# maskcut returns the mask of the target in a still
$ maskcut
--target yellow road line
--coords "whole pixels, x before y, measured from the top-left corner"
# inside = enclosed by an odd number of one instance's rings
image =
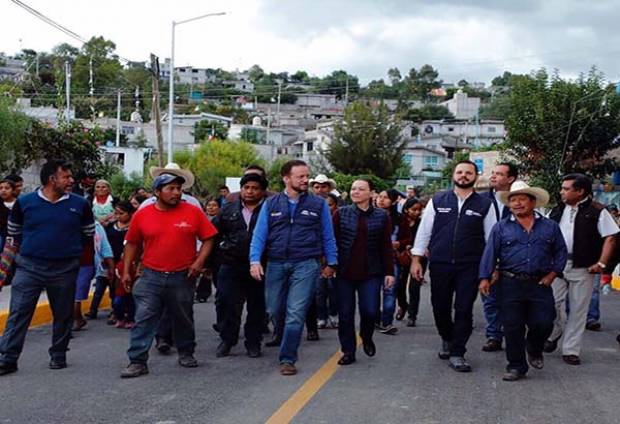
[[[331,356],[323,365],[320,369],[315,372],[292,396],[288,398],[272,416],[267,420],[266,424],[278,424],[289,423],[333,376],[340,366],[337,363],[342,354],[339,350]],[[358,336],[358,347],[361,343],[361,340]]]
[[[30,328],[48,324],[52,322],[53,318],[49,302],[45,301],[45,302],[38,303],[30,325]],[[0,311],[0,331],[4,331],[9,312],[8,310]],[[99,307],[102,309],[110,308],[111,304],[109,297],[106,292]],[[88,300],[82,302],[82,312],[87,312],[92,301],[93,293],[90,293]]]

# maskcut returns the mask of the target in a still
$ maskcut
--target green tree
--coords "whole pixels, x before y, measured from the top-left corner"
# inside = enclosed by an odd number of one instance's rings
[[[228,136],[228,127],[226,124],[219,122],[214,122],[206,120],[195,122],[194,129],[194,138],[196,143],[203,141],[208,141],[212,135],[215,139],[222,140],[226,140]]]
[[[431,91],[441,86],[441,80],[438,80],[438,71],[434,69],[431,65],[425,64],[418,70],[411,68],[404,81],[406,89],[407,97],[411,97],[422,100],[429,100]]]
[[[190,169],[196,177],[196,186],[194,190],[196,194],[204,196],[208,193],[215,193],[220,185],[225,184],[225,177],[241,177],[245,168],[252,164],[262,164],[263,162],[250,143],[214,140],[213,141],[200,143],[199,147],[193,152],[175,152],[174,159],[182,168]]]
[[[559,192],[560,175],[570,172],[582,172],[596,178],[603,177],[615,169],[617,165],[614,160],[608,156],[609,151],[620,146],[620,97],[613,86],[607,86],[601,73],[593,67],[587,75],[583,75],[575,81],[561,79],[557,74],[550,75],[543,69],[531,75],[514,77],[511,82],[511,112],[506,121],[507,137],[507,154],[511,157],[519,158],[523,172],[532,177],[534,184],[543,185],[551,194]]]
[[[291,75],[290,78],[290,82],[295,83],[301,84],[305,84],[309,83],[310,79],[310,78],[307,72],[302,70],[298,70],[298,71]]]
[[[26,136],[33,123],[25,114],[13,110],[12,105],[12,101],[10,98],[0,97],[0,172],[5,173],[12,171],[17,171],[28,165],[25,148]]]
[[[385,179],[393,177],[401,164],[402,153],[406,142],[401,136],[401,125],[397,118],[391,118],[387,108],[383,103],[374,108],[360,101],[352,103],[345,111],[343,122],[336,125],[334,131],[334,138],[330,147],[325,153],[327,159],[336,171],[348,174],[373,174]]]
[[[479,114],[480,119],[493,119],[506,120],[510,116],[511,110],[511,101],[510,96],[504,95],[499,95],[501,96],[496,96],[488,103],[482,105],[480,109]]]
[[[492,79],[491,84],[495,87],[502,87],[509,86],[511,79],[515,75],[508,71],[505,71],[503,74]]]
[[[433,104],[427,104],[419,108],[409,109],[405,115],[405,119],[418,123],[420,123],[425,120],[433,120],[450,119],[454,119],[453,114],[449,111],[447,107],[439,105]]]

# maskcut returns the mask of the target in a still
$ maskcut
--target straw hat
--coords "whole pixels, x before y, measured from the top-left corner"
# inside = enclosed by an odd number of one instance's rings
[[[155,178],[163,174],[168,174],[181,177],[185,180],[184,184],[182,185],[182,189],[186,190],[190,189],[193,185],[195,181],[194,175],[191,171],[187,170],[181,169],[179,165],[175,163],[169,163],[164,167],[151,167],[149,171],[152,178]]]
[[[313,184],[329,184],[331,190],[335,190],[337,186],[336,182],[332,179],[323,174],[318,174],[315,178],[310,180],[309,183],[312,187]]]
[[[511,196],[518,194],[526,194],[532,196],[536,198],[536,206],[537,208],[546,206],[549,201],[549,195],[547,191],[541,188],[535,187],[531,187],[523,181],[515,181],[511,186],[510,191],[504,192],[500,192],[500,201],[504,204],[509,206],[509,200]]]

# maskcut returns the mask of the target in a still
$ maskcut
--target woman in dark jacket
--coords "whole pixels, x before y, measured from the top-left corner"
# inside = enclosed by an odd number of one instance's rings
[[[371,193],[373,189],[370,181],[359,179],[352,184],[350,196],[353,204],[339,208],[334,214],[334,229],[338,246],[339,264],[339,274],[337,287],[339,303],[339,324],[338,333],[343,355],[338,363],[343,366],[355,362],[356,343],[355,330],[355,305],[356,291],[359,299],[360,329],[364,352],[369,356],[375,356],[376,348],[372,338],[373,334],[381,288],[391,288],[394,284],[393,250],[391,240],[391,220],[386,212],[371,205]]]

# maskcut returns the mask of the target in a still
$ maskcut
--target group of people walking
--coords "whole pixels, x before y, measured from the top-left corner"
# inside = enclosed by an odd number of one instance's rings
[[[240,192],[231,193],[223,186],[219,198],[208,200],[206,211],[188,192],[195,180],[192,173],[173,164],[151,170],[153,195],[141,190],[126,201],[115,202],[108,182],[83,175],[76,184],[69,164],[59,160],[46,162],[41,171],[41,188],[25,195],[4,196],[4,179],[0,184],[6,225],[3,242],[19,252],[12,280],[10,312],[0,346],[0,375],[14,373],[41,290],[46,291],[54,316],[50,369],[65,368],[70,335],[97,317],[100,302],[108,288],[114,306],[107,323],[129,330],[128,364],[120,377],[130,378],[148,374],[148,356],[153,342],[162,354],[177,346],[179,366],[197,367],[193,300],[206,300],[215,284],[216,322],[213,326],[220,336],[216,357],[228,356],[239,341],[244,305],[247,311],[243,332],[248,357],[261,357],[263,345],[279,347],[278,362],[281,375],[297,374],[298,352],[305,325],[308,340],[319,340],[317,328],[337,328],[342,354],[338,364],[347,366],[357,361],[356,304],[363,352],[370,357],[376,355],[375,330],[390,336],[398,333],[393,320],[405,320],[407,326],[415,327],[420,303],[420,287],[429,275],[433,314],[441,342],[438,354],[457,372],[472,371],[465,355],[473,327],[473,306],[481,292],[487,326],[484,352],[500,351],[504,342],[508,364],[503,379],[511,382],[525,377],[529,366],[538,369],[544,366],[543,352],[555,351],[561,339],[562,358],[569,365],[578,365],[595,275],[612,271],[618,227],[606,208],[592,200],[592,183],[582,174],[569,174],[562,179],[561,202],[546,217],[542,211],[549,201],[549,193],[519,180],[515,165],[503,162],[494,168],[488,193],[477,193],[474,188],[479,174],[475,162],[459,161],[453,172],[453,188],[426,199],[417,198],[412,187],[406,194],[393,189],[377,192],[371,180],[360,178],[352,183],[346,204],[334,181],[321,174],[313,179],[305,162],[293,159],[282,166],[283,192],[270,193],[264,168],[249,166],[240,181]],[[81,303],[88,298],[92,279],[96,282],[90,310],[83,318]],[[262,341],[270,322],[274,337],[264,345]]]

